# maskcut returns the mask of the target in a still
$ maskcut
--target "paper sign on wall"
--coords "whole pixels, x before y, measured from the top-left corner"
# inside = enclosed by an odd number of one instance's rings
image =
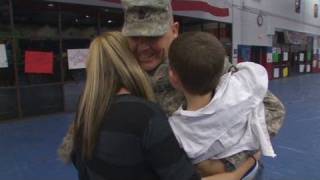
[[[311,72],[311,66],[312,65],[308,64],[306,66],[306,72]]]
[[[304,53],[300,53],[299,57],[299,61],[302,62],[304,61]]]
[[[6,51],[6,48],[4,44],[0,44],[0,68],[6,68],[8,67],[8,63]]]
[[[288,61],[288,52],[284,52],[283,55],[283,61]]]
[[[289,72],[288,69],[288,67],[284,67],[286,68],[283,68],[283,77],[287,77]]]
[[[275,63],[279,62],[279,54],[277,53],[273,53],[273,62],[277,62]]]
[[[274,68],[273,75],[274,78],[279,78],[280,72],[279,73],[280,69],[278,68]]]
[[[312,54],[309,50],[307,53],[307,61],[311,61],[312,59]]]
[[[299,66],[299,72],[302,73],[304,72],[305,66],[306,65],[302,64],[300,65]]]
[[[267,53],[267,63],[272,63],[272,53]]]
[[[28,73],[38,73],[49,74],[53,74],[53,54],[52,52],[34,51],[26,51],[25,54],[25,72]]]
[[[86,68],[86,62],[88,55],[89,50],[87,49],[69,49],[67,50],[68,58],[68,65],[69,69],[81,69]]]
[[[317,68],[317,60],[313,60],[313,66],[311,67],[316,68]]]

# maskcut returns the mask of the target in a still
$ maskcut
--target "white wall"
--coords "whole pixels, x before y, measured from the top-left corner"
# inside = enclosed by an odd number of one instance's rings
[[[313,5],[317,2],[320,8],[320,0],[301,0],[301,6],[300,13],[295,12],[295,0],[233,0],[233,45],[235,49],[238,44],[252,45],[263,46],[272,46],[272,35],[276,29],[282,29],[289,30],[311,34],[320,36],[320,10],[319,13],[319,17],[314,19],[313,12]],[[263,15],[264,19],[263,25],[260,28],[257,24],[257,17],[260,12]]]

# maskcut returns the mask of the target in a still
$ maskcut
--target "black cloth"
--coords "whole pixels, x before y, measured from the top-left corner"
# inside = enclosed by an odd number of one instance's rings
[[[166,116],[159,106],[155,104],[134,96],[128,95],[121,95],[116,97],[105,116],[97,144],[93,153],[93,157],[89,160],[82,160],[81,156],[80,143],[76,144],[73,154],[73,162],[79,173],[79,180],[173,180],[199,180],[200,178],[184,151],[180,147],[171,129]]]

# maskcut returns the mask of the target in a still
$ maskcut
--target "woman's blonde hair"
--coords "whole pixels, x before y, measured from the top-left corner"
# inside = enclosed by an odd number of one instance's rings
[[[97,37],[92,41],[90,46],[87,64],[87,76],[84,90],[80,102],[74,127],[75,132],[73,138],[75,143],[80,142],[76,140],[80,138],[82,153],[83,158],[90,158],[93,150],[96,144],[99,129],[104,119],[104,115],[108,110],[112,99],[121,88],[125,88],[133,95],[142,97],[148,100],[154,101],[154,96],[153,91],[147,76],[140,67],[135,58],[129,49],[126,38],[121,35],[120,32],[107,32]]]

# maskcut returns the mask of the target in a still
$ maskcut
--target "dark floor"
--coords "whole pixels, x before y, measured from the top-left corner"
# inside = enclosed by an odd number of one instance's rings
[[[263,172],[263,180],[312,180],[320,179],[320,84],[320,74],[312,74],[271,81],[270,88],[284,103],[287,109],[287,115],[285,124],[279,135],[274,140],[274,146],[278,157],[274,159],[268,158],[264,159],[265,168]],[[0,125],[0,152],[1,156],[0,165],[0,180],[77,180],[76,173],[72,166],[68,166],[59,161],[56,154],[56,150],[67,128],[68,124],[73,117],[73,114],[54,114],[56,115],[45,116],[15,121],[2,122]]]

